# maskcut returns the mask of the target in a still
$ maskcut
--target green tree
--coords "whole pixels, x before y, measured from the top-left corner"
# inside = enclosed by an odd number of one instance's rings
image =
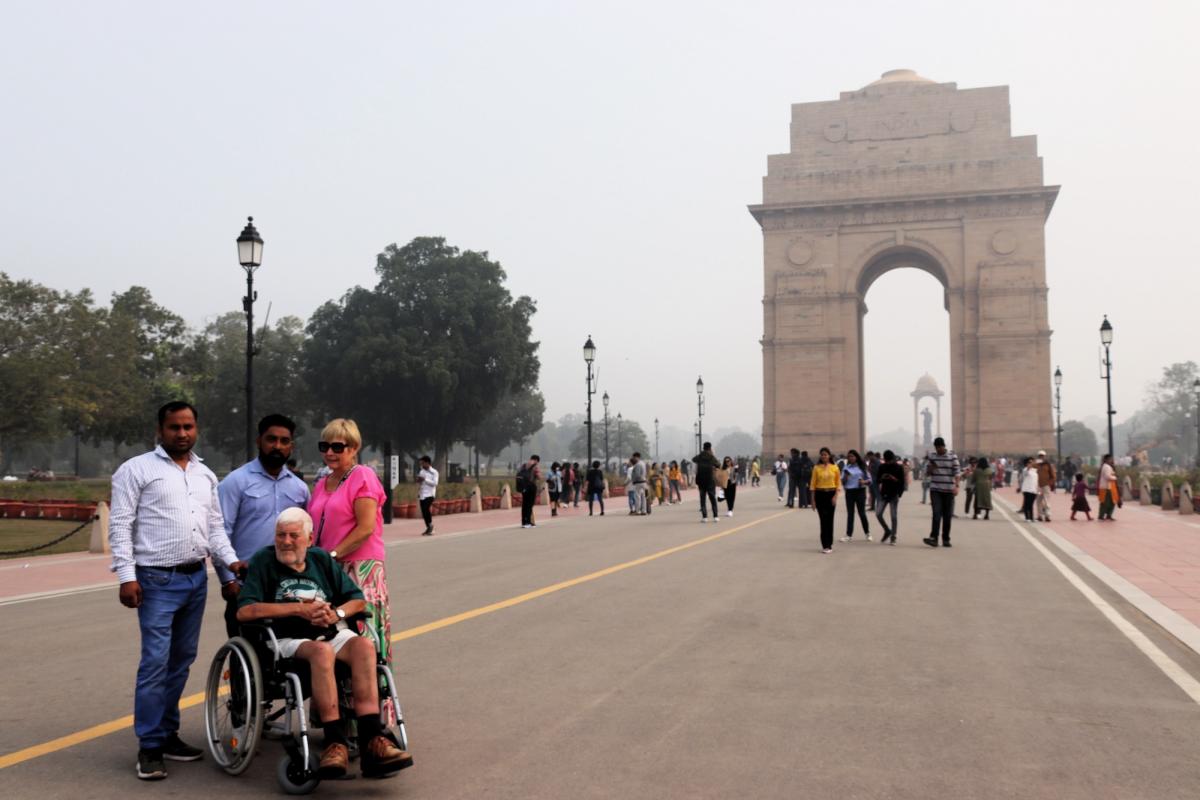
[[[1149,387],[1147,393],[1148,404],[1160,415],[1153,440],[1161,450],[1154,457],[1170,456],[1176,464],[1183,465],[1194,457],[1194,447],[1196,403],[1194,384],[1200,374],[1200,367],[1192,361],[1174,363],[1164,368],[1160,380]]]
[[[1095,433],[1082,422],[1075,420],[1063,421],[1062,442],[1063,453],[1059,456],[1064,459],[1068,456],[1078,456],[1086,458],[1098,455],[1098,442]]]
[[[84,318],[91,306],[91,294],[85,290],[79,293],[59,292],[28,280],[14,281],[0,271],[0,473],[9,471],[13,456],[24,443],[45,439],[62,430],[64,407],[76,392],[72,386],[76,365],[69,347],[80,320]]]
[[[304,354],[305,372],[311,385],[323,387],[316,401],[317,411],[327,416],[353,416],[372,441],[390,440],[403,451],[413,451],[432,443],[439,465],[454,441],[471,437],[502,396],[536,384],[539,365],[529,323],[536,306],[529,297],[514,298],[504,285],[505,271],[484,252],[461,251],[437,237],[421,237],[402,247],[390,244],[377,258],[378,283],[373,291],[358,287],[319,308],[309,322]]]
[[[639,422],[627,419],[622,419],[619,430],[614,421],[610,418],[610,442],[613,460],[627,460],[633,452],[640,452],[644,459],[653,461],[653,448]]]
[[[505,395],[479,425],[475,439],[480,453],[487,457],[487,469],[489,473],[495,458],[511,443],[525,439],[535,434],[544,426],[545,403],[542,394],[536,390],[524,390]]]

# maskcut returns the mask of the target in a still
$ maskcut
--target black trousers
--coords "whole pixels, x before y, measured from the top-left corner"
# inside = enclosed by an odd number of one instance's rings
[[[876,517],[883,529],[885,537],[892,536],[894,537],[898,529],[898,510],[899,496],[887,497],[881,496],[877,502],[876,507]],[[888,526],[884,519],[884,512],[890,508],[891,527]]]
[[[938,540],[940,530],[942,544],[950,543],[951,522],[955,504],[955,495],[951,492],[931,490],[929,494],[932,507],[932,522],[930,539]]]
[[[533,509],[536,501],[537,493],[536,488],[531,490],[523,491],[521,497],[521,525],[533,525]]]
[[[1036,493],[1023,492],[1023,507],[1022,509],[1025,521],[1034,521],[1034,512],[1035,502],[1038,496]]]
[[[820,541],[823,549],[831,549],[834,541],[834,521],[835,513],[834,500],[837,492],[833,490],[817,490],[813,493],[816,509],[820,522]]]
[[[865,486],[853,489],[845,489],[847,520],[846,536],[851,537],[854,532],[855,516],[856,512],[861,520],[864,534],[869,535],[869,528],[868,519],[865,508],[866,490]]]
[[[701,485],[697,484],[700,498],[700,507],[702,518],[707,518],[706,505],[706,498],[711,506],[714,518],[718,517],[719,513],[716,496],[715,484]]]
[[[427,527],[432,528],[432,516],[431,507],[435,497],[419,498],[419,502],[421,513]]]
[[[730,480],[725,489],[725,498],[728,510],[731,511],[734,509],[737,487],[736,483]]]
[[[594,513],[594,502],[599,502],[600,506],[600,510],[603,515],[604,511],[603,489],[594,489],[589,491],[587,500],[589,512],[589,514]]]
[[[974,488],[965,488],[965,498],[964,513],[970,513],[975,493]]]

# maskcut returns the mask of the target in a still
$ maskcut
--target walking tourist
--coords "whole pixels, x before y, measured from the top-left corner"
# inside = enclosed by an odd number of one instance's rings
[[[386,492],[374,469],[359,465],[357,457],[362,445],[362,436],[356,423],[352,419],[337,418],[328,423],[321,432],[318,448],[330,473],[314,485],[309,514],[317,521],[314,545],[328,552],[330,556],[362,591],[366,607],[366,632],[375,641],[376,649],[388,665],[392,665],[390,607],[386,577],[382,511],[386,498]],[[395,711],[388,699],[384,713],[388,722],[392,721]]]
[[[717,503],[715,476],[720,464],[713,452],[711,442],[705,442],[701,453],[695,456],[692,461],[695,465],[695,483],[700,496],[700,507],[702,518],[702,523],[707,522],[706,499],[711,507],[714,522],[719,521],[719,511]]]
[[[726,513],[727,517],[732,517],[735,504],[736,496],[738,485],[735,473],[737,468],[733,461],[730,457],[725,457],[723,465],[723,469],[728,472],[728,477],[725,488],[725,500],[727,509]]]
[[[873,451],[869,451],[866,456],[865,470],[871,481],[867,484],[868,494],[868,510],[874,511],[879,504],[880,496],[878,482],[878,472],[882,462],[880,455]]]
[[[1034,521],[1034,509],[1038,494],[1037,475],[1034,458],[1030,457],[1025,460],[1024,464],[1018,474],[1018,491],[1023,495],[1023,504],[1022,511],[1025,521]]]
[[[668,475],[670,493],[669,491],[668,504],[682,503],[681,490],[682,474],[678,462],[674,460],[671,460]]]
[[[993,471],[985,457],[981,456],[976,459],[972,479],[974,486],[974,509],[972,513],[972,518],[977,519],[980,512],[984,512],[984,519],[989,520],[992,507],[992,492],[994,477]]]
[[[1038,453],[1037,467],[1038,483],[1037,520],[1051,522],[1050,501],[1050,496],[1056,489],[1057,477],[1054,465],[1046,457],[1046,452],[1043,450]]]
[[[239,559],[248,561],[257,551],[274,543],[276,517],[287,508],[307,506],[310,494],[308,486],[285,466],[293,452],[295,421],[279,414],[271,414],[259,420],[257,440],[258,456],[230,473],[217,487],[225,530]],[[224,616],[227,634],[231,637],[238,635],[237,602],[240,585],[233,573],[218,566],[216,572],[226,604]]]
[[[851,449],[847,452],[845,468],[841,470],[841,481],[846,501],[847,523],[845,536],[841,538],[842,543],[851,541],[854,533],[855,515],[857,513],[862,523],[863,531],[866,541],[871,542],[868,519],[865,509],[865,498],[870,479],[857,450]]]
[[[546,481],[550,503],[551,517],[557,517],[563,488],[563,480],[562,465],[556,461],[551,464],[550,470]]]
[[[752,461],[750,467],[750,485],[753,487],[758,487],[761,483],[761,466],[759,458],[755,456]]]
[[[793,508],[799,499],[799,507],[804,508],[803,500],[800,496],[800,487],[803,480],[803,463],[800,456],[800,451],[793,447],[790,451],[790,458],[788,464],[788,470],[789,485],[787,501],[787,507]]]
[[[137,609],[142,649],[135,687],[133,729],[140,745],[135,768],[138,779],[157,780],[167,777],[164,759],[192,762],[201,758],[203,752],[179,739],[180,712],[179,701],[197,651],[207,592],[205,561],[209,556],[235,574],[245,570],[225,532],[218,493],[218,479],[193,451],[198,435],[197,412],[189,403],[178,401],[164,404],[157,412],[157,445],[154,450],[124,462],[113,475],[109,535],[112,570],[120,581],[119,600],[125,607]]]
[[[521,524],[524,529],[536,527],[534,520],[534,506],[536,502],[538,490],[538,484],[541,478],[540,467],[540,456],[535,454],[518,469],[515,480],[516,489],[521,494]]]
[[[775,477],[777,489],[778,501],[783,502],[785,491],[788,485],[788,462],[782,453],[778,457],[774,463],[772,469],[772,475]]]
[[[1091,522],[1091,508],[1088,499],[1088,488],[1082,472],[1075,475],[1075,482],[1072,491],[1072,506],[1070,520],[1074,521],[1078,512],[1085,513],[1087,520]]]
[[[800,508],[806,508],[812,506],[812,499],[810,485],[810,481],[813,468],[813,463],[807,451],[801,451],[800,456],[800,474],[798,503]]]
[[[896,461],[894,451],[884,450],[883,459],[878,468],[878,480],[879,502],[876,508],[876,517],[884,532],[881,542],[895,545],[898,531],[898,507],[900,498],[907,487],[905,466]],[[884,510],[890,510],[891,527],[884,521]]]
[[[589,516],[594,515],[594,502],[598,502],[600,507],[600,515],[604,516],[604,499],[605,477],[599,460],[594,460],[586,475],[586,487]]]
[[[1099,509],[1098,520],[1113,520],[1113,513],[1114,507],[1119,507],[1123,505],[1117,486],[1117,476],[1113,462],[1113,457],[1110,453],[1103,456],[1097,482]]]
[[[920,474],[922,489],[922,495],[921,504],[926,504],[931,483],[929,470],[927,464],[930,453],[927,452],[925,462],[920,463],[917,468]]]
[[[636,515],[643,515],[647,513],[646,507],[647,499],[646,489],[647,479],[647,464],[641,460],[640,453],[634,451],[629,462],[629,469],[626,476],[626,482],[631,496],[630,505],[630,513]]]
[[[819,461],[812,467],[809,487],[812,493],[813,504],[820,520],[820,541],[823,553],[829,555],[832,551],[834,536],[834,522],[838,490],[841,485],[839,468],[833,462],[831,451],[826,447],[822,447],[819,452]]]
[[[580,497],[584,484],[584,475],[578,462],[573,462],[572,467],[572,480],[573,506],[579,508]]]
[[[426,525],[423,535],[428,536],[433,535],[434,529],[432,518],[432,508],[440,478],[439,472],[433,467],[431,457],[424,454],[419,460],[420,469],[418,475],[418,499],[422,517]]]
[[[960,470],[958,458],[953,452],[948,450],[942,437],[937,437],[934,441],[935,452],[928,456],[926,466],[930,482],[930,501],[932,505],[932,521],[930,537],[923,540],[925,544],[931,547],[937,547],[939,530],[941,534],[941,546],[951,547],[950,537],[952,517],[960,482]]]
[[[971,513],[972,503],[975,493],[975,482],[973,476],[976,464],[976,457],[969,457],[961,477],[965,492],[964,513]]]

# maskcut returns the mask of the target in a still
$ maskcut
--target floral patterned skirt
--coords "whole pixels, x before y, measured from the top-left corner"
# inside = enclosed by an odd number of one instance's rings
[[[365,624],[366,632],[374,641],[378,652],[383,654],[387,664],[391,667],[391,633],[389,599],[386,581],[384,562],[375,560],[357,560],[340,563],[342,568],[363,592],[366,606],[367,619]]]

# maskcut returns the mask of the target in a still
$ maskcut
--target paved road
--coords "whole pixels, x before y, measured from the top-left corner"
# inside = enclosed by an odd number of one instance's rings
[[[953,550],[929,550],[918,541],[928,524],[925,508],[909,500],[897,548],[856,541],[825,557],[818,552],[815,513],[781,510],[770,489],[742,492],[735,519],[700,526],[692,506],[659,509],[652,517],[559,518],[531,530],[508,530],[411,541],[388,551],[402,698],[410,722],[416,766],[390,781],[323,784],[323,796],[443,798],[1137,798],[1194,798],[1200,791],[1200,706],[1081,593],[1011,522],[957,520]],[[208,763],[174,765],[165,784],[142,784],[133,777],[134,741],[127,724],[101,736],[85,730],[129,714],[138,640],[134,615],[117,604],[115,590],[0,607],[0,630],[6,631],[0,719],[0,756],[82,731],[77,743],[0,768],[0,796],[21,798],[246,797],[273,794],[277,745],[268,742],[247,775],[230,779]],[[1181,669],[1183,680],[1200,675],[1200,661],[1099,586],[1100,601],[1110,603]],[[219,603],[211,601],[201,650],[204,663],[222,639]],[[199,744],[203,733],[199,708],[184,711],[183,735]],[[188,692],[198,692],[204,667],[198,662]]]

